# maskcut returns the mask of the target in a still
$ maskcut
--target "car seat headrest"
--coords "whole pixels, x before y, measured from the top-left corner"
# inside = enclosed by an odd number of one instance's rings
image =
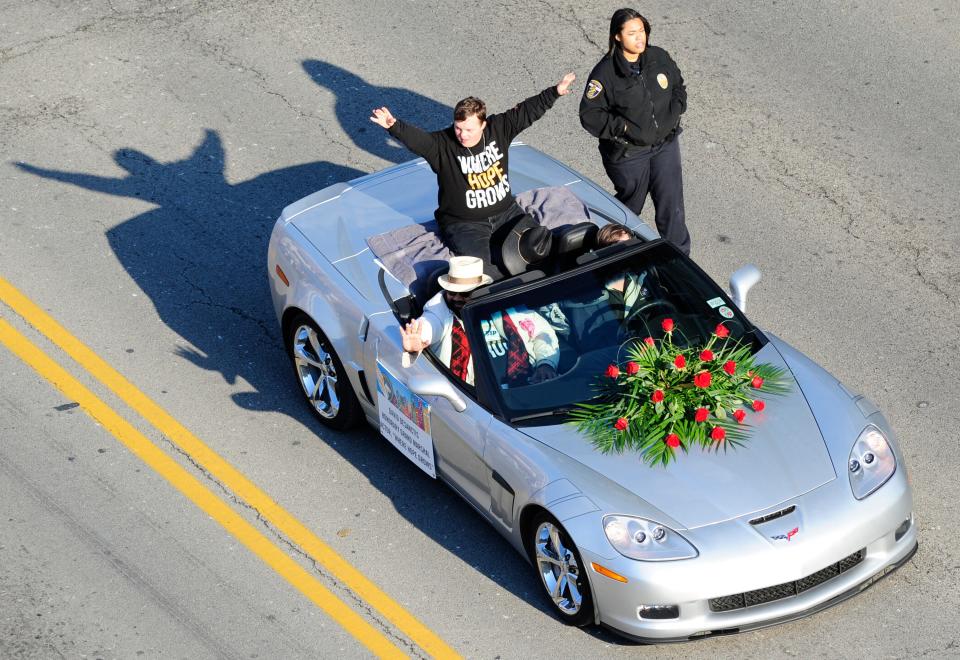
[[[596,237],[599,228],[593,222],[583,222],[570,226],[562,227],[556,230],[555,235],[556,257],[561,258],[573,257],[585,251],[595,247]]]

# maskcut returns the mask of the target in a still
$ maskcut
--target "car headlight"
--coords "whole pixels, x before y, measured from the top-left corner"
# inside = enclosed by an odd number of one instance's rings
[[[644,561],[660,561],[684,559],[696,557],[699,553],[688,541],[675,531],[656,522],[640,518],[620,515],[608,515],[603,518],[603,527],[607,538],[617,551],[628,558]]]
[[[881,487],[894,473],[896,469],[896,459],[888,441],[880,430],[874,426],[869,426],[863,430],[852,448],[848,462],[848,473],[853,493],[858,500],[863,499]]]

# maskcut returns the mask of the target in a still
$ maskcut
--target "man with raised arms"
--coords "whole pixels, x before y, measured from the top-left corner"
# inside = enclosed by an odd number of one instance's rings
[[[439,188],[437,209],[435,213],[443,240],[454,254],[476,256],[483,260],[485,272],[497,279],[502,274],[491,260],[491,238],[498,229],[525,214],[512,196],[508,173],[508,149],[512,140],[546,112],[560,96],[568,94],[576,75],[570,72],[559,83],[524,101],[504,113],[487,116],[485,103],[476,97],[468,97],[455,104],[453,125],[440,131],[428,132],[394,117],[386,106],[374,109],[370,118],[416,154],[424,158],[436,174]]]

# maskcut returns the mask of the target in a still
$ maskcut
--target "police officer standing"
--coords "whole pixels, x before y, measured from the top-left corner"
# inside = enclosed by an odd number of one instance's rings
[[[685,222],[680,152],[679,147],[680,117],[687,107],[687,95],[680,69],[665,50],[648,44],[650,25],[647,19],[634,9],[618,9],[611,18],[609,37],[609,53],[592,69],[579,109],[581,124],[591,134],[599,139],[599,147],[604,167],[614,186],[617,198],[639,216],[649,191],[655,208],[655,222],[661,237],[673,243],[687,255],[690,251],[690,238]]]

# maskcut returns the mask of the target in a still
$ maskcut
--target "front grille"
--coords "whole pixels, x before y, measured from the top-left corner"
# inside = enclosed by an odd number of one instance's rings
[[[839,563],[840,572],[846,571],[860,563],[865,558],[865,549],[863,549],[841,560]]]
[[[785,583],[757,590],[710,599],[709,604],[710,610],[714,612],[724,612],[762,604],[794,596],[822,584],[859,564],[865,558],[865,549],[860,550],[825,568],[799,580]]]
[[[840,562],[799,580],[796,582],[797,586],[797,593],[801,593],[839,575],[844,570],[843,566],[843,562]],[[855,564],[850,564],[848,568]]]

